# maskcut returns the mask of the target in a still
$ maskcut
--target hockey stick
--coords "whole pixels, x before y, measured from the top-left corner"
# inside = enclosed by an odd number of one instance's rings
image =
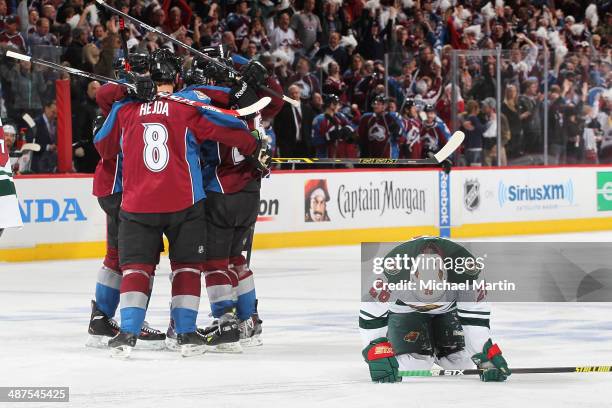
[[[252,249],[254,236],[255,224],[253,224],[250,228],[248,237],[244,247],[247,253],[246,260],[246,264],[249,268],[250,266],[250,262],[252,253]]]
[[[572,367],[545,367],[523,368],[510,368],[512,374],[530,374],[553,373],[591,373],[593,372],[608,373],[612,372],[612,366],[576,366]],[[419,370],[399,371],[399,375],[403,377],[424,377],[447,376],[477,375],[485,369],[472,369],[458,370],[454,369],[448,370],[441,369],[435,370]]]
[[[176,45],[181,47],[202,58],[209,62],[214,64],[221,68],[230,72],[235,75],[240,76],[240,72],[234,68],[218,61],[213,58],[165,33],[123,12],[108,4],[103,0],[95,0],[99,5],[128,20],[138,25],[146,30],[154,33],[171,42]],[[285,95],[279,94],[273,90],[261,85],[260,88],[269,94],[277,98],[279,98],[297,107],[299,106],[299,102],[292,99]]]
[[[187,105],[211,111],[236,117],[250,116],[260,111],[268,105],[271,101],[271,97],[263,97],[255,103],[246,107],[238,109],[226,109],[195,101],[172,94],[160,92],[156,95],[161,98],[170,100]],[[134,84],[121,82],[115,79],[69,67],[58,64],[11,51],[7,51],[6,56],[16,59],[26,61],[71,74],[99,81],[113,83],[117,85],[124,86],[133,90],[137,90]]]
[[[428,165],[438,165],[443,163],[462,143],[465,137],[464,133],[460,131],[456,131],[438,153],[432,155],[428,158],[422,159],[402,159],[380,158],[290,158],[272,158],[272,163],[290,163],[313,164],[347,164],[392,165],[400,164],[401,165],[419,166]]]

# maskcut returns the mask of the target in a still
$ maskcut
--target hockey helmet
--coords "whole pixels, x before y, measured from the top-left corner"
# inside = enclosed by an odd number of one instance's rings
[[[435,109],[433,105],[431,104],[426,104],[424,107],[423,111],[426,113],[433,112],[435,112]]]
[[[384,104],[387,102],[387,98],[383,95],[381,94],[377,94],[372,100],[372,107],[375,103],[379,102]]]
[[[410,98],[407,98],[404,102],[403,110],[408,110],[415,106],[415,102],[414,99]]]
[[[133,53],[128,55],[128,61],[130,66],[133,71],[139,74],[145,74],[149,69],[149,57],[147,54],[139,53]]]
[[[151,79],[156,82],[169,82],[174,83],[181,68],[181,64],[180,59],[173,54],[169,49],[162,48],[154,51],[151,55],[149,62],[149,68]]]
[[[340,101],[337,95],[333,94],[324,94],[322,95],[323,99],[323,103],[324,107],[327,107],[333,105],[331,104],[336,104],[340,103]]]

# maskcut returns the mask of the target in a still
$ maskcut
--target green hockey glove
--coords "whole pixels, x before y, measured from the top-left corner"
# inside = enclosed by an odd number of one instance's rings
[[[386,383],[401,382],[402,378],[399,374],[398,370],[399,366],[394,354],[393,348],[387,338],[382,337],[374,340],[361,352],[369,368],[371,378],[373,382]]]
[[[483,352],[475,354],[471,358],[478,368],[484,370],[479,373],[481,381],[488,382],[500,382],[504,381],[511,375],[511,371],[497,344],[493,344],[491,338],[483,345]]]

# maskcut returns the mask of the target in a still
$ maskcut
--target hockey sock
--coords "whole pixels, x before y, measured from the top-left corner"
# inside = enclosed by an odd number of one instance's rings
[[[195,332],[201,292],[201,274],[200,265],[196,264],[178,263],[171,262],[172,272],[172,287],[171,316],[174,322],[176,334],[180,334]]]
[[[154,271],[156,265],[136,264],[122,265],[123,277],[120,288],[120,300],[121,306],[120,310],[121,318],[121,331],[139,335],[145,318],[148,299],[149,288],[151,280],[150,278]]]
[[[115,314],[119,303],[120,295],[119,290],[122,278],[122,274],[119,271],[118,250],[115,248],[107,248],[107,253],[104,260],[104,263],[98,273],[95,291],[95,300],[98,307],[105,315],[112,318]]]
[[[108,317],[114,317],[116,310],[119,304],[120,296],[120,287],[122,279],[121,272],[109,269],[105,266],[102,266],[98,273],[95,291],[95,300],[98,308]]]
[[[246,264],[246,260],[242,255],[234,257],[230,258],[230,262],[233,264],[233,268],[238,274],[238,281],[237,292],[238,296],[236,306],[238,319],[245,320],[251,317],[255,312],[256,294],[253,276],[253,273]]]
[[[222,316],[228,308],[234,308],[233,296],[234,289],[238,284],[235,272],[229,272],[229,262],[227,258],[206,261],[204,264],[204,269],[207,293],[210,301],[213,317],[218,318]]]
[[[148,310],[149,303],[151,298],[152,290],[154,284],[155,276],[155,269],[150,277],[149,288],[149,290],[147,294],[148,299],[147,300],[146,309]]]

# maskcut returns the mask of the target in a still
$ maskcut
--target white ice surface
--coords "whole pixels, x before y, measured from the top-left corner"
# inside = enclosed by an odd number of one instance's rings
[[[505,383],[482,383],[475,377],[458,377],[406,379],[400,384],[372,384],[361,356],[357,319],[359,304],[359,246],[256,251],[253,256],[253,267],[264,326],[264,346],[238,355],[207,354],[187,360],[172,352],[134,351],[131,361],[118,361],[110,358],[107,350],[84,348],[91,299],[100,260],[0,264],[0,386],[70,386],[71,402],[67,404],[13,404],[18,407],[44,406],[107,407],[342,407],[492,407],[612,407],[612,374],[548,374],[514,375]],[[612,304],[514,304],[493,304],[492,332],[512,367],[612,364]],[[163,329],[167,326],[169,293],[168,260],[163,259],[157,278],[147,318],[154,327]],[[527,238],[537,240],[612,240],[611,232]],[[208,323],[208,300],[202,298],[200,324]]]

